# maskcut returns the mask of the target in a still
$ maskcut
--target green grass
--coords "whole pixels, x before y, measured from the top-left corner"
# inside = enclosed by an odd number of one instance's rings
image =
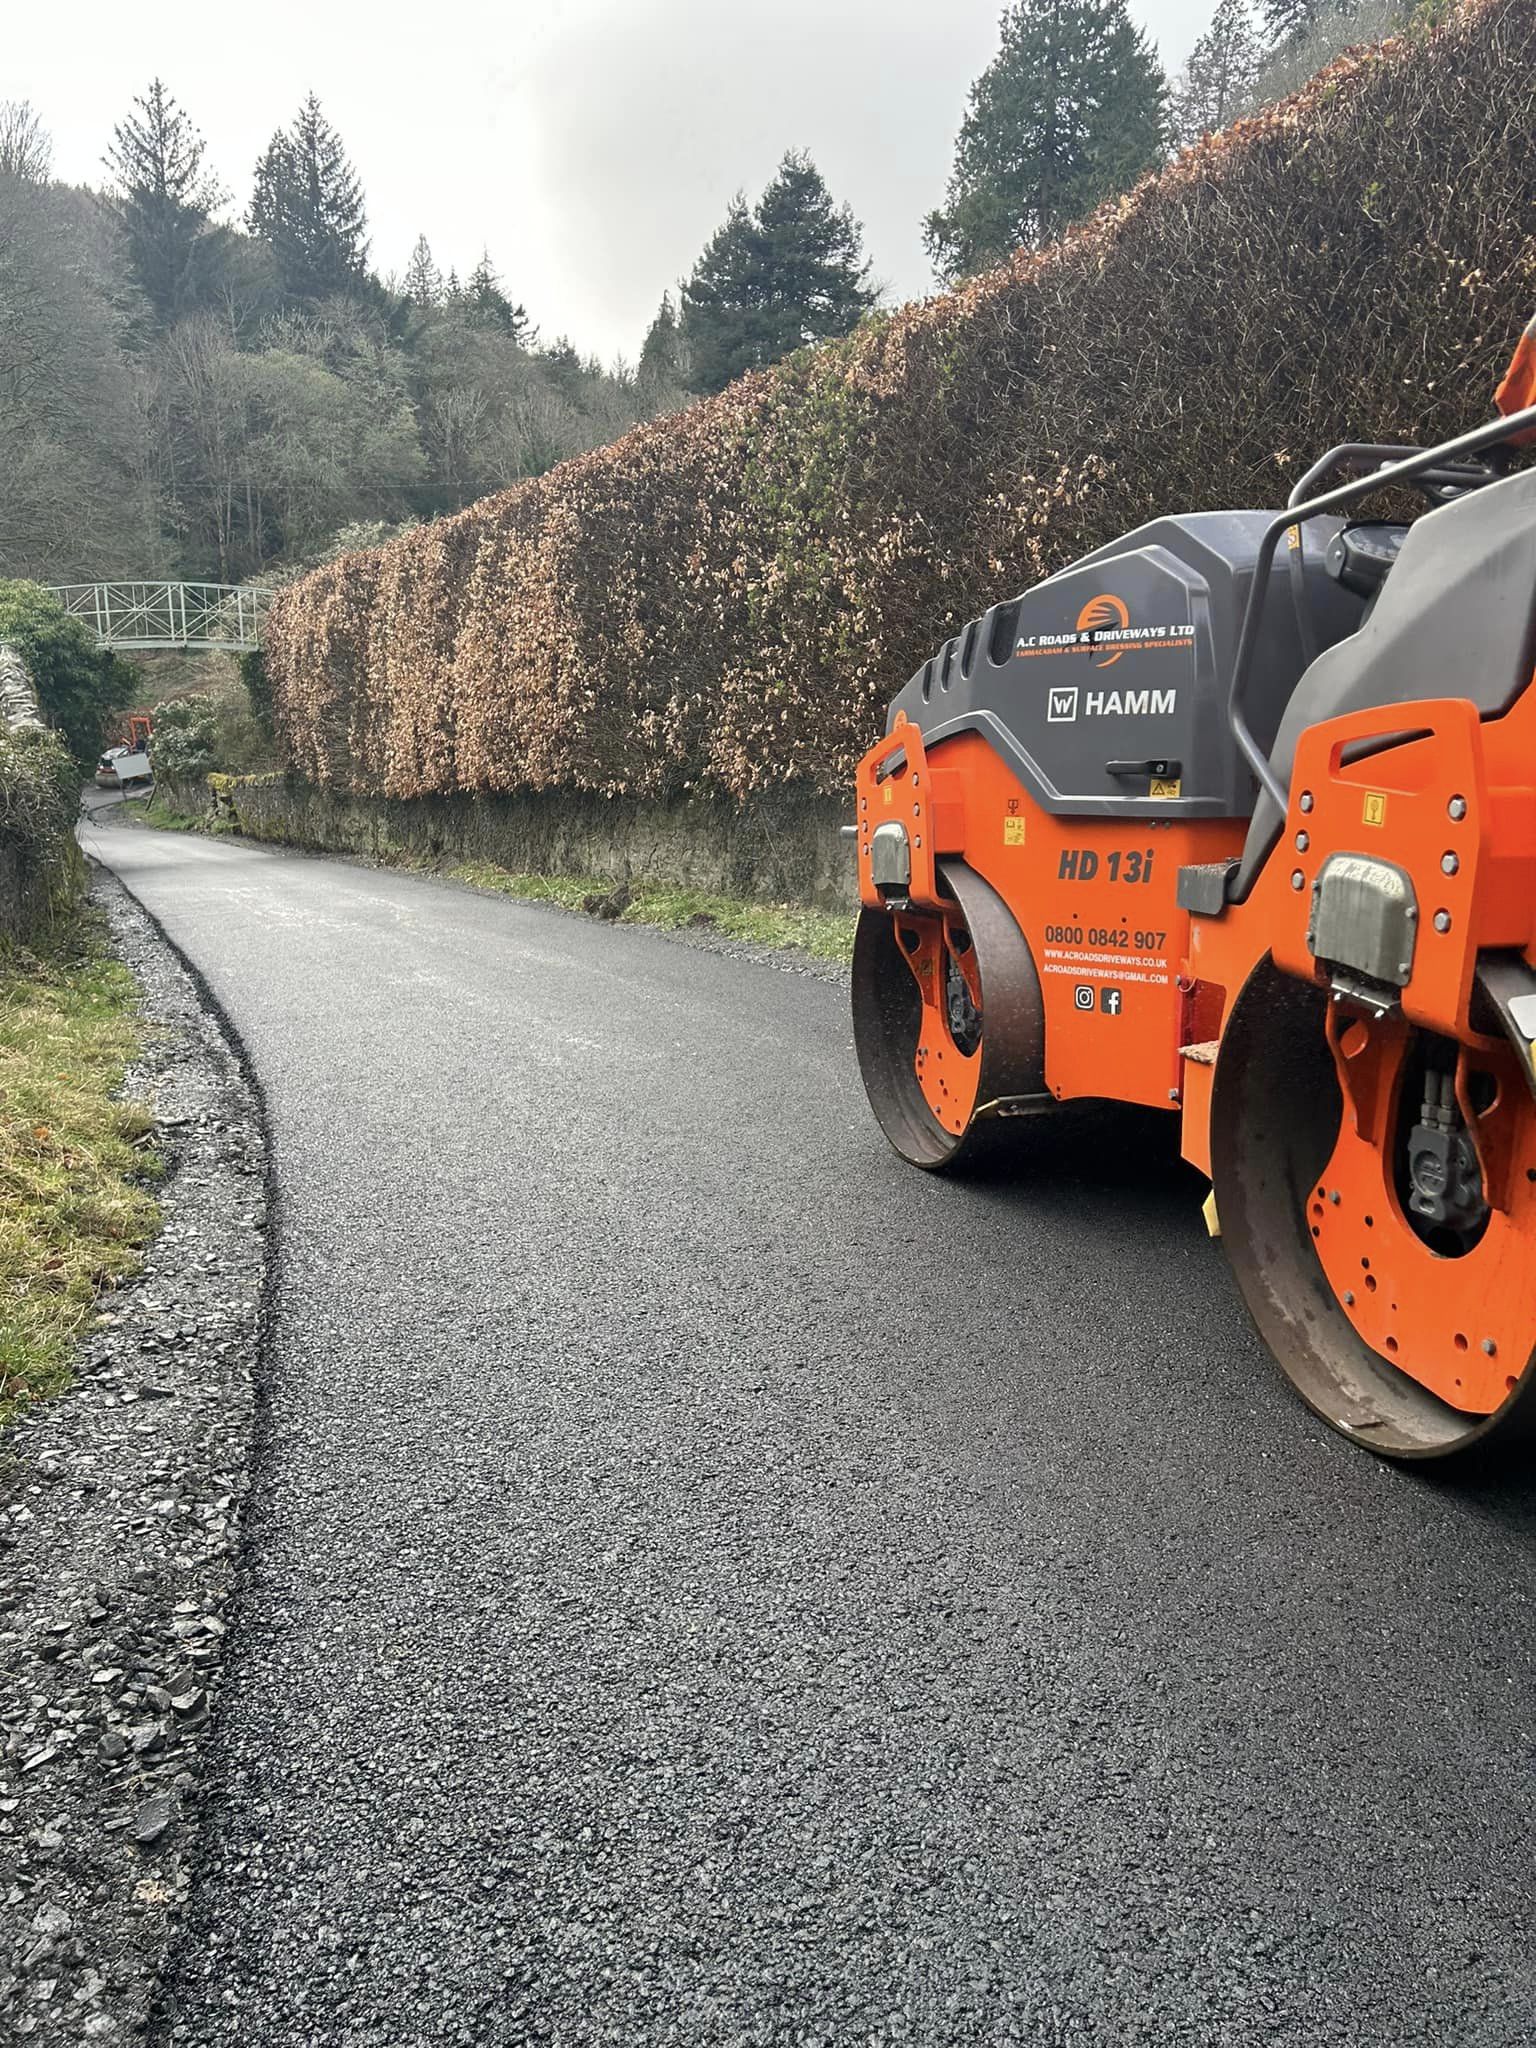
[[[618,921],[670,929],[709,928],[736,939],[770,947],[799,949],[819,958],[846,961],[851,955],[855,920],[852,915],[720,896],[660,883],[637,882],[629,885],[630,900]],[[515,873],[488,863],[467,863],[442,869],[448,879],[525,900],[550,902],[568,910],[582,911],[591,899],[608,897],[616,885],[598,878],[560,877]]]
[[[141,1248],[157,1226],[157,1206],[143,1183],[159,1166],[145,1146],[153,1121],[142,1108],[115,1099],[127,1065],[142,1043],[134,985],[126,968],[108,956],[99,922],[85,919],[68,945],[47,961],[21,954],[0,959],[0,1422],[9,1421],[24,1404],[67,1384],[73,1346],[94,1319],[99,1294],[138,1269]]]
[[[200,832],[215,835],[226,835],[237,829],[231,822],[206,814],[191,814],[176,809],[166,800],[154,793],[138,813],[146,823],[156,828],[173,832]]]

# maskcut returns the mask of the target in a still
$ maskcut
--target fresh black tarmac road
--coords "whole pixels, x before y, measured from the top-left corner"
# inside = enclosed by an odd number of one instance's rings
[[[216,1736],[204,1864],[164,2003],[164,2038],[231,2048],[461,2043],[954,2043],[1521,2048],[1536,2038],[1532,1935],[1536,1480],[1449,1484],[1387,1468],[1331,1436],[1290,1397],[1248,1324],[1163,1120],[1075,1110],[1035,1127],[1015,1172],[964,1185],[923,1178],[886,1151],[860,1093],[842,988],[819,978],[396,874],[201,839],[96,827],[86,838],[207,977],[264,1086],[279,1195],[279,1268],[246,1581]]]

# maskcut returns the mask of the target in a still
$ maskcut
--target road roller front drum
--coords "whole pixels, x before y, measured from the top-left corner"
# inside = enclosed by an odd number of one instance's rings
[[[957,860],[938,863],[943,909],[862,910],[858,923],[852,967],[854,1036],[864,1086],[882,1130],[899,1155],[927,1171],[954,1168],[973,1155],[997,1121],[1048,1105],[1044,1076],[1044,1016],[1038,976],[1025,937],[1001,897],[973,870]]]

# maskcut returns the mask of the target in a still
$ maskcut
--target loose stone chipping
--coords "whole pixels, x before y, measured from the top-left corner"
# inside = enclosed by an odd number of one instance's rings
[[[72,1390],[31,1412],[0,1443],[0,2038],[42,2042],[125,2042],[143,2033],[165,1949],[188,1887],[196,1824],[200,1755],[215,1707],[251,1448],[266,1239],[266,1152],[257,1105],[232,1051],[173,952],[117,885],[99,873],[91,889],[139,982],[151,1031],[126,1087],[154,1105],[167,1178],[161,1194],[163,1226],[139,1278],[105,1300],[102,1324],[80,1346]]]

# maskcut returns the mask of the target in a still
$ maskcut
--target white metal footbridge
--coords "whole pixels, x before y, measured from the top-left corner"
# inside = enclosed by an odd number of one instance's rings
[[[101,647],[124,650],[167,649],[249,651],[258,647],[260,626],[271,592],[267,590],[207,583],[138,581],[51,586],[51,591],[70,615],[78,618],[92,631]]]

